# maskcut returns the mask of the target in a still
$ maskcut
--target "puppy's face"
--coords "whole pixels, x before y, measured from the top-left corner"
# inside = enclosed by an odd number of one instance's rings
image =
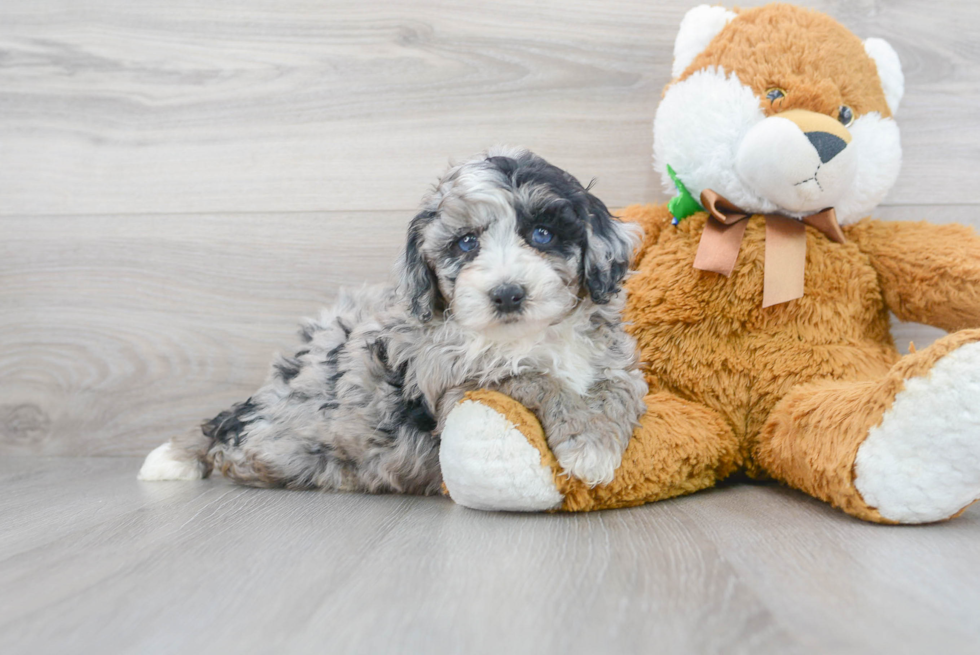
[[[604,304],[616,291],[626,271],[635,240],[635,230],[613,219],[604,205],[570,175],[524,150],[493,150],[449,170],[424,203],[424,209],[411,223],[401,276],[403,288],[414,314],[423,322],[442,315],[467,328],[494,338],[515,338],[559,322],[582,300]]]

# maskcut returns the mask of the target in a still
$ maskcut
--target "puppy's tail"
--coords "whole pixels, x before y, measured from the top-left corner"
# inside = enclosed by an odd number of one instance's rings
[[[187,480],[198,480],[208,477],[213,470],[216,450],[237,449],[247,417],[255,409],[250,400],[237,404],[196,428],[173,438],[155,449],[148,454],[137,476],[139,480],[148,481]]]

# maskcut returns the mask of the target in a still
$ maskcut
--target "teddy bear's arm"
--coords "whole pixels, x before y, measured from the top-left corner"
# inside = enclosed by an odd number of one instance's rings
[[[566,474],[549,447],[541,424],[530,410],[515,400],[496,391],[481,390],[470,393],[449,415],[441,438],[440,459],[446,492],[460,505],[487,510],[528,511],[586,511],[631,506],[691,493],[710,486],[734,472],[739,457],[737,441],[725,420],[711,409],[662,391],[645,398],[646,411],[632,436],[611,484],[592,486]]]
[[[980,326],[980,238],[971,228],[957,224],[938,225],[926,222],[881,221],[865,219],[844,229],[845,235],[867,255],[877,273],[887,306],[902,320],[929,324],[950,331]]]
[[[632,205],[614,212],[622,221],[638,223],[643,229],[643,238],[635,254],[634,261],[639,261],[651,246],[656,243],[662,230],[670,225],[671,217],[666,205]]]

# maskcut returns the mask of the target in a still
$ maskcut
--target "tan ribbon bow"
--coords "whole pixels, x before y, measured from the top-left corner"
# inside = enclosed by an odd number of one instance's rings
[[[799,220],[779,214],[763,214],[766,224],[763,308],[802,297],[804,293],[804,280],[806,256],[806,225],[812,226],[837,243],[844,243],[846,239],[837,221],[834,209],[828,208]],[[709,189],[701,193],[701,204],[709,214],[704,227],[694,262],[694,268],[718,273],[728,277],[734,268],[750,214],[737,207],[719,194]]]

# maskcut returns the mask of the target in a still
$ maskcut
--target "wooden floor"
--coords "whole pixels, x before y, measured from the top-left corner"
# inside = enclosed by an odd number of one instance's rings
[[[135,480],[138,458],[30,458],[0,460],[0,641],[3,653],[427,653],[776,653],[977,653],[980,625],[980,506],[948,524],[928,527],[886,527],[861,523],[791,490],[773,486],[734,486],[639,508],[580,515],[488,514],[462,508],[443,498],[353,495],[246,489],[221,480],[186,483],[141,483]]]
[[[775,487],[736,486],[642,508],[584,516],[524,516],[475,514],[441,499],[328,495],[240,489],[223,481],[150,485],[135,481],[139,455],[244,397],[261,383],[273,352],[292,343],[297,322],[334,298],[338,287],[386,279],[419,199],[446,164],[500,142],[526,145],[584,180],[597,178],[596,193],[613,207],[666,200],[651,166],[652,117],[669,73],[673,39],[684,11],[703,0],[505,0],[497,2],[422,0],[168,0],[4,0],[0,5],[0,653],[133,652],[343,652],[978,653],[980,645],[980,508],[947,525],[902,529],[863,525],[795,492]],[[980,3],[970,0],[924,3],[918,0],[809,0],[861,35],[888,38],[904,63],[907,93],[898,114],[905,160],[899,181],[877,213],[881,218],[963,222],[980,228]],[[895,324],[896,343],[922,347],[943,332],[926,326]]]

